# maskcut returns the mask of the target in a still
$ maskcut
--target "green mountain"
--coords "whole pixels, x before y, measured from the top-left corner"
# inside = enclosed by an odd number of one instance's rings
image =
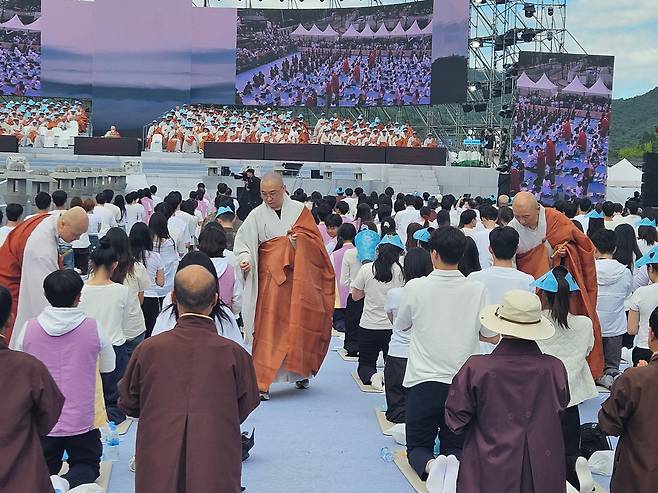
[[[613,100],[612,107],[612,120],[610,134],[610,159],[617,158],[642,158],[643,153],[651,150],[652,146],[658,145],[658,135],[654,132],[658,124],[658,86],[645,94],[626,99]]]

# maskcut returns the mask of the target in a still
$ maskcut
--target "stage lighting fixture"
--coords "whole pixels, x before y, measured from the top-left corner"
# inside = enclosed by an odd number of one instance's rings
[[[484,3],[484,0],[474,0],[474,4],[477,5],[482,5],[480,4]]]
[[[487,104],[485,103],[476,103],[474,106],[474,108],[475,112],[479,112],[480,113],[486,111],[487,107]]]
[[[524,6],[524,13],[526,18],[532,18],[536,12],[536,9],[534,4],[530,3],[526,3]]]
[[[471,92],[475,92],[477,90],[477,86],[473,83],[470,83],[468,86],[468,90]]]
[[[475,49],[480,47],[481,45],[480,41],[477,39],[475,39],[470,42],[470,47]]]
[[[546,39],[549,41],[553,40],[553,38],[554,36],[552,31],[548,31],[546,34]]]
[[[473,105],[469,104],[465,104],[461,106],[464,113],[468,113],[474,110]]]
[[[547,13],[549,16],[553,16],[554,12],[554,8],[552,7],[548,7],[547,12]]]
[[[521,36],[521,40],[525,42],[529,42],[533,41],[536,37],[536,32],[533,31],[535,30],[530,29],[526,29],[522,31]]]

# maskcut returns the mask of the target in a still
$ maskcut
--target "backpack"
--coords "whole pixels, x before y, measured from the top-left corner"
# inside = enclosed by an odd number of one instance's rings
[[[588,460],[595,451],[608,451],[612,450],[608,437],[601,429],[597,423],[586,423],[581,425],[580,432],[581,432],[580,443],[580,455]]]

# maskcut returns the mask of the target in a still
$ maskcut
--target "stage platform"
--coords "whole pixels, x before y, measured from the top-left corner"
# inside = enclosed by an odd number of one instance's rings
[[[373,190],[381,192],[387,186],[391,186],[397,191],[408,193],[429,191],[433,195],[451,193],[458,196],[464,193],[485,196],[496,194],[498,173],[490,168],[468,168],[445,166],[305,162],[297,177],[284,177],[289,190],[300,187],[309,192],[315,190],[325,193],[332,193],[337,186],[348,187],[361,186],[367,193]],[[140,162],[147,182],[163,190],[192,190],[200,180],[211,186],[221,181],[226,182],[235,191],[242,183],[230,176],[208,176],[208,165],[217,168],[228,167],[231,172],[237,173],[247,166],[254,167],[261,176],[265,173],[281,166],[281,161],[228,160],[218,159],[205,159],[199,154],[143,152],[141,157],[98,156],[74,155],[72,149],[21,148],[18,154],[26,159],[31,169],[46,169],[52,171],[58,166],[86,168],[106,168],[119,167],[126,160]],[[4,164],[11,153],[0,153],[0,167]],[[321,179],[311,178],[313,169],[319,175]],[[0,195],[3,191],[3,180],[0,174]],[[327,178],[327,173],[331,173],[331,178]]]

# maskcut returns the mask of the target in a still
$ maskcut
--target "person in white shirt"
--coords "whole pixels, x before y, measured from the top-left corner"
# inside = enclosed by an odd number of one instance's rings
[[[176,245],[177,250],[180,256],[186,255],[192,243],[192,238],[190,234],[190,229],[189,222],[176,214],[182,201],[180,193],[172,192],[165,199],[163,203],[167,209],[168,224],[169,232]]]
[[[646,269],[651,284],[637,288],[627,301],[625,305],[629,310],[628,314],[627,327],[628,334],[635,335],[635,346],[632,353],[633,366],[637,366],[640,361],[650,361],[652,354],[648,343],[649,321],[652,312],[658,305],[658,249],[652,249],[651,251],[639,259],[636,263],[636,270]]]
[[[627,322],[624,301],[632,292],[633,275],[627,267],[613,258],[616,247],[616,234],[612,231],[605,229],[594,234],[591,239],[596,249],[596,264],[598,291],[597,296],[597,310],[601,327],[603,349],[605,364],[603,377],[598,381],[599,384],[609,389],[620,372],[619,368],[622,352],[623,338],[627,331]]]
[[[592,208],[592,203],[590,199],[585,197],[577,200],[578,209],[577,214],[573,219],[580,222],[583,227],[583,231],[586,232],[588,231],[589,223],[589,219],[588,215]]]
[[[343,201],[348,204],[349,208],[348,214],[353,217],[355,217],[357,209],[358,201],[358,197],[354,197],[354,192],[352,188],[345,188],[345,197]]]
[[[123,214],[121,209],[116,205],[112,203],[114,196],[114,191],[110,189],[105,189],[102,193],[105,197],[106,200],[104,204],[105,208],[111,211],[117,224],[121,223],[123,219]]]
[[[400,258],[404,251],[404,247],[399,236],[395,235],[387,235],[382,239],[377,248],[377,256],[372,264],[366,264],[362,266],[351,287],[352,298],[356,301],[364,299],[364,307],[359,326],[359,362],[357,370],[358,376],[365,385],[370,385],[372,376],[377,373],[376,364],[380,351],[386,360],[392,329],[392,324],[384,309],[387,291],[404,285],[404,277],[400,263]]]
[[[644,255],[650,251],[658,242],[658,231],[656,227],[656,219],[644,218],[636,224],[637,238],[637,243],[641,253]]]
[[[152,195],[151,196],[152,201],[154,206],[162,202],[163,202],[163,200],[160,196],[156,195],[157,193],[157,188],[155,185],[151,185],[149,189],[150,189]]]
[[[126,204],[126,210],[125,219],[126,233],[129,234],[133,226],[138,222],[144,222],[146,217],[146,211],[143,205],[138,202],[138,194],[135,192],[130,192],[125,196]]]
[[[15,203],[7,204],[5,211],[7,221],[5,225],[0,228],[0,245],[1,247],[8,235],[16,226],[20,224],[21,220],[20,219],[23,213],[23,207],[19,204]],[[2,213],[0,210],[0,223],[2,220]]]
[[[641,221],[642,217],[638,214],[639,210],[639,203],[634,200],[629,200],[626,205],[627,212],[629,213],[620,220],[620,221],[628,224],[634,227],[637,233],[638,223]]]
[[[96,204],[93,213],[100,218],[100,222],[101,226],[98,235],[99,240],[103,238],[110,228],[119,226],[118,225],[115,215],[111,209],[105,207],[106,203],[106,196],[103,192],[96,195]]]
[[[614,203],[610,201],[607,201],[602,204],[601,210],[604,215],[604,225],[606,229],[614,230],[620,223],[620,217],[615,214]]]
[[[492,265],[492,258],[489,249],[489,233],[497,226],[496,222],[498,218],[498,211],[492,205],[483,205],[480,209],[480,216],[484,229],[478,230],[471,235],[478,249],[480,264],[481,269],[486,269]]]
[[[400,211],[395,214],[395,219],[396,229],[403,243],[406,244],[407,240],[407,227],[414,222],[421,224],[423,223],[420,213],[415,207],[415,196],[409,194],[404,197],[405,209]]]
[[[580,428],[581,424],[578,405],[587,400],[599,396],[586,358],[594,346],[594,336],[592,322],[589,317],[573,315],[569,310],[571,293],[579,289],[574,279],[564,266],[558,266],[537,280],[533,285],[540,289],[543,296],[544,314],[555,327],[555,333],[551,338],[537,341],[537,344],[543,353],[553,356],[561,360],[567,372],[570,397],[570,402],[562,418],[562,425],[565,447],[567,481],[575,487],[579,486],[575,468],[576,461],[580,455]]]
[[[409,331],[403,331],[396,327],[395,321],[399,309],[400,301],[404,287],[390,289],[386,296],[385,310],[393,325],[393,330],[384,369],[384,377],[387,408],[386,413],[386,419],[393,423],[405,423],[406,391],[403,382],[409,353],[410,337]],[[405,255],[403,269],[405,281],[428,276],[433,270],[431,257],[428,251],[420,247],[416,247],[409,250]]]
[[[411,330],[411,342],[404,383],[407,389],[406,424],[407,456],[410,464],[421,479],[426,479],[434,462],[434,443],[439,429],[441,455],[454,455],[459,457],[463,446],[463,437],[450,431],[446,425],[444,416],[445,404],[453,377],[469,357],[480,352],[479,340],[497,344],[499,337],[481,326],[479,313],[487,301],[486,287],[481,283],[464,277],[458,269],[458,264],[466,246],[466,238],[460,230],[451,226],[446,226],[433,231],[429,244],[434,270],[429,276],[412,280],[405,286],[395,324],[402,330]]]

